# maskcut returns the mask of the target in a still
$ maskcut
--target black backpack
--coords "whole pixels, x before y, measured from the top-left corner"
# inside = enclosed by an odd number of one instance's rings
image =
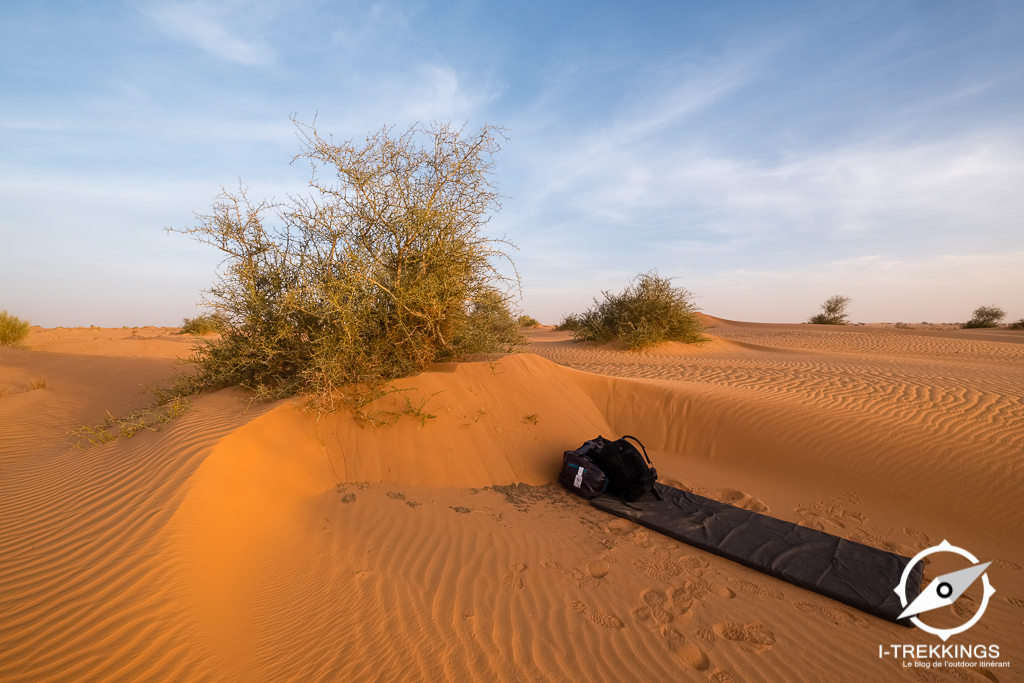
[[[635,437],[627,435],[617,441],[610,441],[597,437],[604,442],[601,448],[592,456],[609,480],[608,492],[617,495],[626,503],[636,501],[653,490],[657,498],[661,499],[653,485],[657,479],[657,471],[653,466],[642,443]],[[632,443],[626,439],[633,439],[643,450],[643,456]]]
[[[608,442],[599,436],[598,438],[584,443],[580,448],[572,451],[565,451],[563,455],[563,464],[558,479],[561,484],[573,492],[585,498],[593,498],[607,490],[609,483],[608,478],[596,463],[593,456]]]
[[[575,493],[586,498],[593,498],[605,491],[618,496],[626,503],[638,500],[651,490],[657,498],[662,499],[654,487],[657,475],[642,443],[636,437],[628,436],[613,442],[599,436],[586,442],[577,450],[564,452],[562,469],[559,475],[559,482]],[[630,443],[627,439],[635,440],[643,450],[643,455]]]

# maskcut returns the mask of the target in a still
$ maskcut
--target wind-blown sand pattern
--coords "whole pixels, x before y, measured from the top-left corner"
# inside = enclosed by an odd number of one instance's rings
[[[394,426],[363,427],[343,413],[315,419],[294,403],[250,404],[239,390],[206,395],[166,428],[82,450],[69,447],[67,431],[145,406],[150,399],[140,387],[168,377],[193,338],[165,330],[34,330],[25,349],[0,348],[0,681],[619,681],[1020,680],[1024,659],[1024,552],[1021,544],[1024,425],[1024,335],[738,323],[709,318],[712,342],[698,349],[668,343],[646,354],[573,344],[566,334],[537,330],[527,353],[488,363],[446,365],[396,383],[402,390],[376,407],[402,416]],[[904,629],[606,515],[553,484],[564,451],[596,435],[641,437],[666,483],[910,556],[945,539],[993,562],[988,575],[997,591],[979,625],[949,642],[997,644],[1010,669],[924,671],[878,655],[879,645],[940,642],[919,630]],[[982,601],[977,584],[953,607],[924,619],[941,628],[964,622]],[[935,561],[926,576],[954,569]]]

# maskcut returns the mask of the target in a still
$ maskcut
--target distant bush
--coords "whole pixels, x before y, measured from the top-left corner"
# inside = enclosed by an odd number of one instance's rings
[[[812,324],[820,324],[843,325],[848,324],[846,310],[851,300],[849,297],[835,295],[826,300],[821,306],[822,312],[811,317],[808,322]]]
[[[966,329],[971,328],[989,328],[996,327],[1007,314],[999,306],[980,306],[973,312],[972,317],[963,327]]]
[[[519,325],[525,327],[535,327],[540,325],[540,322],[528,315],[521,315],[518,320]]]
[[[1010,324],[1010,329],[1024,329],[1024,318]]]
[[[575,332],[579,330],[581,326],[580,318],[575,314],[570,313],[563,316],[562,320],[555,326],[555,331],[570,331]]]
[[[510,312],[507,299],[500,291],[491,289],[480,292],[470,304],[466,320],[459,328],[453,340],[454,346],[459,349],[459,355],[483,354],[497,352],[509,352],[526,343],[527,339],[520,333],[521,320],[516,320]]]
[[[397,137],[388,127],[369,135],[361,145],[321,137],[314,127],[296,123],[303,146],[297,157],[312,164],[311,195],[278,203],[249,201],[243,186],[237,194],[224,191],[196,227],[181,231],[226,253],[226,265],[219,283],[208,292],[217,308],[226,312],[230,322],[218,340],[203,340],[190,358],[196,369],[185,388],[189,391],[241,385],[268,399],[306,391],[322,410],[334,410],[336,397],[355,410],[382,393],[388,381],[422,371],[433,362],[450,361],[466,354],[511,351],[522,341],[518,323],[509,311],[511,281],[498,272],[494,259],[508,257],[501,249],[508,243],[482,234],[488,212],[501,207],[490,177],[500,129],[485,126],[473,135],[444,124],[412,128]]]
[[[638,275],[619,295],[603,291],[605,301],[595,303],[593,307],[578,316],[579,327],[574,336],[576,341],[607,342],[618,338],[630,351],[667,341],[690,343],[708,341],[702,334],[704,326],[696,314],[697,309],[692,302],[692,294],[684,288],[672,286],[671,279],[660,277],[656,271]]]
[[[21,343],[29,334],[31,327],[31,323],[10,314],[5,310],[0,310],[0,345],[13,346]]]
[[[183,319],[181,330],[182,334],[204,335],[210,333],[221,333],[225,331],[228,325],[228,320],[226,315],[219,311],[212,314],[203,314],[191,319],[187,318]]]

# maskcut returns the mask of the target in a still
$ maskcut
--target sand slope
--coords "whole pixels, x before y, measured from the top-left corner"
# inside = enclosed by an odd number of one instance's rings
[[[699,349],[669,345],[641,354],[572,344],[564,334],[536,331],[530,352],[497,362],[448,365],[395,384],[399,391],[376,404],[378,416],[398,419],[393,426],[369,427],[342,413],[316,419],[292,401],[252,407],[239,391],[207,395],[165,429],[81,451],[66,446],[65,431],[112,412],[146,404],[138,383],[159,381],[190,339],[166,331],[122,330],[34,331],[27,349],[0,350],[0,514],[0,680],[431,680],[910,680],[923,674],[878,656],[878,644],[938,642],[932,635],[895,626],[604,515],[553,484],[563,451],[595,435],[637,434],[647,444],[664,481],[907,555],[946,538],[994,562],[989,576],[999,592],[966,642],[996,642],[1016,668],[995,670],[995,680],[1020,680],[1024,594],[1018,496],[1024,440],[1024,344],[950,335],[748,324],[713,319],[713,342]],[[967,615],[981,600],[975,585],[955,607]],[[952,608],[933,617],[938,627],[964,620]],[[43,374],[47,388],[28,390],[29,381]],[[963,680],[943,670],[927,680]]]

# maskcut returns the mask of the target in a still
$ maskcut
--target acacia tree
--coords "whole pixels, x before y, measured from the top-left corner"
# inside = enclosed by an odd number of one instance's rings
[[[992,305],[988,306],[981,306],[974,310],[972,317],[964,326],[964,328],[981,328],[996,327],[1004,319],[1006,315],[1005,311],[998,306]]]
[[[808,322],[814,324],[830,324],[839,325],[848,324],[846,311],[849,304],[852,300],[848,297],[839,295],[834,295],[825,301],[821,306],[822,312],[811,317]]]
[[[522,341],[516,325],[495,324],[495,315],[513,320],[507,306],[519,278],[505,250],[514,244],[487,236],[483,230],[491,212],[500,209],[500,197],[491,177],[501,129],[486,125],[473,134],[446,124],[416,125],[397,136],[388,126],[368,136],[363,144],[339,143],[294,119],[303,148],[293,159],[311,164],[310,194],[282,202],[250,201],[243,185],[237,193],[222,191],[208,215],[197,214],[198,226],[181,231],[224,252],[225,259],[218,283],[209,290],[208,304],[226,313],[228,323],[221,339],[200,344],[191,359],[197,365],[193,389],[239,384],[271,397],[306,391],[325,399],[341,388],[343,397],[375,395],[382,383],[423,369],[431,362],[454,359],[463,354],[506,350]],[[503,277],[496,265],[501,258],[509,262],[515,277]]]

